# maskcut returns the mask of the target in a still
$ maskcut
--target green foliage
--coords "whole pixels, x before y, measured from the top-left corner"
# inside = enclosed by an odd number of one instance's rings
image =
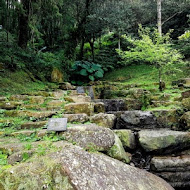
[[[103,69],[102,69],[101,65],[88,62],[89,61],[76,61],[72,68],[73,75],[72,76],[72,83],[75,84],[81,84],[82,82],[86,82],[93,81],[97,80],[103,77],[104,73]]]
[[[8,156],[1,151],[0,152],[0,166],[3,165],[7,165],[8,163],[7,158]]]

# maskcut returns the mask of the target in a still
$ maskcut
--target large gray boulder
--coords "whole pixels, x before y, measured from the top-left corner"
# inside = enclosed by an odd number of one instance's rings
[[[151,112],[147,111],[127,111],[122,114],[121,115],[118,119],[116,124],[116,128],[119,129],[152,129],[156,127],[157,127],[157,122],[156,118]]]
[[[151,151],[157,152],[168,153],[177,151],[185,148],[190,147],[190,132],[186,132],[167,130],[164,129],[160,130],[143,130],[139,132],[139,142],[143,149],[148,152],[153,152]]]
[[[46,156],[42,156],[32,162],[23,163],[14,166],[8,169],[0,174],[0,189],[24,189],[39,190],[43,189],[68,190],[138,190],[174,190],[170,185],[160,178],[154,175],[143,170],[138,169],[125,164],[117,160],[108,157],[102,154],[89,153],[85,151],[81,148],[68,144],[62,143],[62,146],[59,142],[60,151],[54,152]]]

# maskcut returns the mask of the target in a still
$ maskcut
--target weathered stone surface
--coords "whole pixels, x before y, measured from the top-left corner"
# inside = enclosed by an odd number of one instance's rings
[[[95,103],[94,106],[94,112],[97,113],[105,113],[105,104],[102,102],[98,102],[100,103]]]
[[[32,117],[40,119],[41,118],[45,118],[50,117],[56,114],[56,112],[54,111],[48,111],[40,112],[39,110],[39,112],[24,110],[9,110],[11,111],[6,111],[5,114],[6,116],[15,117]]]
[[[31,96],[29,102],[32,104],[43,104],[45,100],[43,96]]]
[[[84,103],[72,103],[65,105],[65,113],[70,114],[76,114],[85,113],[89,116],[93,113],[94,109],[94,105],[92,103],[88,103],[82,102]]]
[[[65,90],[75,90],[76,88],[76,87],[67,82],[63,82],[65,83],[61,83],[59,87],[60,89]]]
[[[6,97],[0,96],[0,103],[2,101],[6,101],[8,99]]]
[[[186,98],[182,100],[182,104],[184,108],[190,111],[190,97],[188,98]]]
[[[64,97],[66,94],[67,96],[67,91],[59,90],[52,92],[51,95],[53,97],[56,99],[60,99]]]
[[[65,100],[69,102],[79,103],[86,102],[91,102],[91,97],[90,96],[78,95],[74,95],[76,96],[71,96],[65,97]]]
[[[11,136],[18,137],[16,136],[22,135],[26,136],[30,136],[36,132],[31,130],[32,131],[28,130],[25,130],[27,131],[20,131],[11,133]]]
[[[75,122],[85,123],[85,122],[89,121],[89,118],[87,114],[63,114],[63,117],[68,119],[68,122],[72,123]]]
[[[47,131],[52,131],[59,132],[66,131],[67,127],[67,118],[52,118],[50,119],[49,120],[47,126]]]
[[[184,156],[170,157],[172,156],[158,157],[153,157],[151,161],[151,170],[158,172],[162,171],[173,172],[177,172],[175,171],[181,172],[190,171],[190,155],[182,155]]]
[[[190,98],[190,90],[183,92],[182,93],[182,97],[185,98]]]
[[[40,121],[38,122],[28,122],[21,124],[21,129],[33,129],[40,128],[44,127],[47,123],[47,121]]]
[[[181,118],[180,121],[180,126],[181,128],[186,130],[190,129],[190,111],[185,113],[184,114]]]
[[[115,123],[116,117],[114,114],[110,114],[98,113],[100,114],[95,114],[95,115],[91,117],[91,122],[92,122],[100,126],[108,128],[113,128]]]
[[[119,161],[108,157],[102,154],[95,154],[89,153],[76,146],[71,145],[63,143],[61,150],[55,153],[51,153],[50,155],[46,157],[42,156],[32,162],[23,163],[14,166],[8,169],[0,174],[0,189],[10,189],[10,183],[12,189],[32,189],[39,190],[48,188],[58,190],[64,189],[65,190],[112,190],[110,189],[117,190],[174,190],[170,185],[160,178],[143,170],[138,169],[130,166]]]
[[[16,109],[17,107],[22,105],[22,102],[13,102],[15,101],[3,102],[4,101],[0,102],[0,109],[6,109],[7,110]]]
[[[126,130],[124,129],[122,130],[114,130],[114,131],[120,139],[122,143],[124,148],[127,149],[134,149],[136,146],[135,137],[134,133],[130,130]]]
[[[131,158],[129,157],[131,157],[129,153],[127,154],[124,149],[121,141],[117,135],[115,133],[115,142],[113,146],[108,150],[107,154],[111,157],[126,163],[130,163]]]
[[[63,82],[63,73],[57,68],[53,68],[53,70],[51,74],[51,80],[52,82],[61,83]]]
[[[29,96],[27,95],[14,95],[10,96],[9,100],[14,101],[25,101],[29,100]]]
[[[145,95],[146,93],[146,95],[150,94],[150,92],[146,90],[138,88],[133,88],[135,89],[131,89],[130,88],[129,93],[131,96],[132,97],[136,99],[138,99]]]
[[[135,111],[127,111],[122,114],[121,113],[120,119],[119,117],[116,124],[116,128],[119,129],[149,129],[157,127],[157,123],[156,118],[151,112]]]
[[[182,78],[184,79],[180,79],[177,81],[172,81],[172,85],[177,85],[181,84],[190,85],[190,78]]]
[[[167,153],[174,152],[181,149],[185,148],[190,147],[190,132],[183,132],[177,131],[167,130],[161,129],[163,130],[143,130],[139,132],[139,141],[144,150],[148,152],[154,151]]]
[[[68,127],[67,131],[62,133],[61,135],[68,141],[71,141],[77,143],[78,145],[87,149],[93,149],[103,151],[105,151],[112,147],[115,141],[114,133],[109,129],[101,127],[98,126],[94,124],[84,125],[80,124],[82,125],[73,125],[70,127]]]
[[[161,110],[152,110],[151,112],[156,116],[158,124],[162,127],[166,128],[170,128],[178,125],[178,123],[180,116],[178,114],[176,109],[163,109]]]
[[[138,101],[140,100],[129,98],[125,98],[125,110],[141,110],[142,106],[142,102]]]
[[[49,102],[48,101],[47,106],[52,107],[63,107],[65,103],[65,101],[61,100],[53,100]]]

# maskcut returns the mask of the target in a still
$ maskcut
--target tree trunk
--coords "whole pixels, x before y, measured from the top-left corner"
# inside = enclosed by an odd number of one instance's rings
[[[25,48],[27,47],[27,43],[29,39],[28,37],[29,23],[29,9],[30,7],[29,0],[21,0],[21,1],[23,8],[24,11],[20,13],[19,18],[19,37],[18,44],[21,48]]]
[[[162,12],[161,5],[162,0],[157,0],[157,22],[159,35],[162,36],[162,13],[161,10]]]

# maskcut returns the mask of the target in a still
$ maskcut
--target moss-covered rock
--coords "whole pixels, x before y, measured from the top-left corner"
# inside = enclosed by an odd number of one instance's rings
[[[182,104],[184,108],[190,111],[190,97],[188,98],[186,98],[182,100]]]
[[[180,127],[185,130],[189,130],[190,128],[190,111],[185,113],[184,114],[180,119]]]
[[[105,111],[105,104],[102,102],[96,102],[98,103],[94,103],[94,112],[97,113],[104,113]]]
[[[63,117],[68,119],[68,122],[73,123],[75,122],[84,123],[90,120],[89,119],[89,118],[87,114],[63,114]]]
[[[57,83],[62,83],[64,79],[63,80],[64,76],[63,78],[63,73],[57,68],[53,68],[53,70],[51,74],[51,81]]]
[[[71,96],[65,97],[65,100],[69,102],[79,103],[86,102],[91,102],[91,97],[90,96],[78,95],[74,95],[76,96]]]
[[[125,129],[121,130],[114,130],[114,131],[117,135],[121,141],[123,145],[124,148],[127,149],[134,149],[136,146],[135,137],[134,133],[130,130],[126,130]]]
[[[133,110],[141,110],[141,109],[143,105],[141,101],[136,99],[130,98],[125,98],[125,110],[130,110],[128,111]]]
[[[29,101],[31,104],[43,104],[45,100],[43,96],[30,96]]]
[[[15,109],[23,104],[21,103],[23,102],[13,102],[15,101],[3,102],[4,101],[0,102],[0,109],[4,109],[8,110]]]

